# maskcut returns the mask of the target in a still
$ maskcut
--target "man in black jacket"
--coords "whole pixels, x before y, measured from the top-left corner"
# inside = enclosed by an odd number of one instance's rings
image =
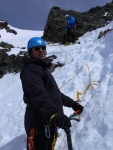
[[[83,109],[83,107],[75,101],[61,93],[52,75],[51,74],[48,70],[50,66],[50,64],[46,62],[46,45],[43,39],[39,37],[34,37],[29,40],[27,47],[29,55],[31,59],[25,63],[21,71],[20,78],[21,78],[24,95],[24,102],[26,103],[25,122],[25,129],[28,137],[27,140],[27,150],[53,150],[57,136],[57,127],[60,128],[64,129],[70,127],[71,127],[71,123],[68,117],[64,114],[63,110],[63,106],[71,107],[74,111],[79,110],[79,113],[82,113]]]

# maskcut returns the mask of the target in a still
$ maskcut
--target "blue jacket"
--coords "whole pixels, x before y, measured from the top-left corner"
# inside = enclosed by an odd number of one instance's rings
[[[69,15],[67,22],[67,26],[66,24],[65,29],[67,29],[71,28],[71,25],[76,25],[76,19],[74,17],[70,16]]]

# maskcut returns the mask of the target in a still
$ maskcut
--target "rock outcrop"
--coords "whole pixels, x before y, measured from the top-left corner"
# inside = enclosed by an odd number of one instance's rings
[[[43,39],[47,41],[57,42],[61,42],[64,32],[64,27],[65,21],[66,21],[64,17],[66,13],[67,14],[71,15],[75,17],[76,17],[79,23],[78,29],[75,31],[76,37],[76,39],[83,35],[84,34],[89,31],[91,31],[104,26],[109,23],[109,22],[113,20],[113,1],[110,3],[109,3],[102,7],[98,7],[100,6],[90,9],[89,11],[82,13],[76,11],[70,10],[64,10],[59,7],[56,6],[52,7],[49,13],[46,25],[44,29]]]
[[[13,29],[12,29],[8,26],[8,22],[6,22],[0,21],[0,30],[3,29],[5,29],[7,32],[12,33],[16,35],[18,33]]]
[[[9,55],[8,56],[7,51],[11,51],[6,49],[8,48],[5,49],[1,49],[0,52],[0,78],[2,78],[4,74],[9,73],[16,73],[20,72],[24,64],[25,60],[29,58],[29,56],[27,52],[25,51],[21,51],[17,54],[19,55],[13,55],[15,54]],[[56,59],[56,56],[54,55],[47,57],[47,61],[50,62],[51,62],[51,67],[49,68],[50,72],[53,72],[56,67],[60,67],[64,65],[65,64],[62,64],[58,62],[54,64],[52,63],[53,59]]]

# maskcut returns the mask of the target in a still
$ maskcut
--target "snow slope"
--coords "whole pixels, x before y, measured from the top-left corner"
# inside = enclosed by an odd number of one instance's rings
[[[57,56],[57,59],[53,61],[56,62],[61,61],[59,62],[65,63],[65,66],[61,68],[57,68],[53,74],[54,77],[61,91],[75,100],[77,96],[77,91],[84,92],[86,88],[90,83],[94,83],[93,88],[89,87],[85,94],[80,96],[81,103],[84,107],[84,110],[81,116],[81,122],[72,121],[71,134],[72,136],[73,150],[113,150],[113,91],[112,93],[113,85],[113,31],[106,34],[102,39],[98,39],[99,32],[108,29],[113,29],[113,21],[106,26],[93,31],[87,33],[83,36],[78,39],[79,44],[77,44],[66,46],[56,44],[56,45],[47,45],[47,50],[48,56],[53,54]],[[23,102],[23,93],[20,79],[19,74],[7,74],[3,76],[0,80],[0,150],[26,150],[26,143],[25,141],[26,137],[24,127],[24,117],[25,105]],[[18,54],[21,47],[26,47],[27,42],[31,37],[43,35],[43,31],[37,31],[23,30],[14,28],[19,34],[15,35],[8,33],[4,30],[0,30],[1,37],[0,42],[2,41],[7,42],[15,46],[8,54]],[[59,137],[55,146],[55,150],[68,150],[65,132],[60,129],[59,132]],[[69,116],[73,113],[72,109],[64,107],[65,115]]]

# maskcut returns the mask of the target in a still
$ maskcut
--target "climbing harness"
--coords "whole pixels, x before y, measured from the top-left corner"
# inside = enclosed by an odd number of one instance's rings
[[[38,132],[38,128],[34,128],[36,129],[31,129],[29,133],[28,132],[28,137],[26,143],[27,141],[28,149],[29,150],[36,150],[34,147],[34,141],[35,137]],[[53,137],[53,139],[51,145],[51,149],[54,150],[54,148],[56,141],[58,137],[58,131],[56,130],[58,130],[55,126],[55,131]],[[51,133],[50,128],[51,124],[47,124],[46,126],[45,124],[45,135],[48,139],[49,138],[51,137]]]
[[[36,130],[35,132],[35,129],[31,129],[29,133],[28,140],[27,138],[28,142],[27,140],[28,146],[28,150],[35,150],[34,147],[34,141],[35,135],[36,135],[38,131]]]
[[[58,137],[58,132],[56,127],[55,126],[55,131],[53,139],[51,146],[52,150],[54,150],[54,148],[56,141]],[[50,128],[51,124],[47,124],[45,127],[45,134],[47,138],[50,138],[51,136]]]
[[[50,138],[51,134],[50,133],[50,126],[52,125],[48,124],[46,125],[45,126],[45,134],[47,138]]]

